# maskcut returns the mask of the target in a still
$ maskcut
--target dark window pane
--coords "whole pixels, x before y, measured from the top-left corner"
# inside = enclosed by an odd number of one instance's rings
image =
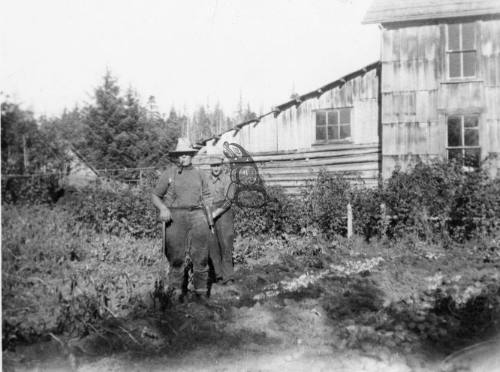
[[[459,50],[460,48],[459,35],[459,24],[451,24],[449,25],[448,26],[448,50]]]
[[[338,132],[338,125],[334,125],[336,126],[328,126],[328,139],[333,140],[335,140],[339,139]]]
[[[467,127],[464,131],[464,140],[465,146],[478,146],[479,144],[479,138],[478,133],[479,133],[477,129],[467,129]]]
[[[466,77],[475,76],[476,66],[476,52],[464,52],[463,55],[463,76],[468,76]]]
[[[467,128],[477,128],[478,126],[478,116],[464,116],[464,126]]]
[[[461,117],[451,116],[448,119],[448,146],[462,146],[461,125]]]
[[[448,158],[450,161],[454,160],[461,163],[462,161],[462,149],[449,149],[448,152]]]
[[[319,140],[326,140],[326,130],[325,126],[317,126],[316,129],[316,139]]]
[[[350,123],[350,109],[341,109],[340,112],[340,122],[341,124],[345,124]]]
[[[456,77],[461,77],[461,53],[450,53],[449,56],[449,75],[451,78]]]
[[[326,125],[326,112],[316,112],[316,125],[318,126],[322,126]]]
[[[328,125],[331,125],[338,124],[338,115],[337,111],[329,111],[328,114]]]
[[[346,138],[350,137],[350,125],[341,125],[340,128],[340,138]]]
[[[474,49],[475,45],[475,33],[474,24],[472,23],[462,24],[462,49]]]
[[[466,149],[465,151],[464,164],[465,166],[478,167],[479,167],[480,161],[480,149]]]

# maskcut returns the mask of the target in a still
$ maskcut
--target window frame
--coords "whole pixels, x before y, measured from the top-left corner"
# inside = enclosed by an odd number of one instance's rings
[[[479,150],[479,163],[476,167],[480,167],[481,158],[481,154],[482,150],[480,140],[480,126],[481,114],[473,112],[475,113],[455,113],[447,114],[445,119],[446,127],[446,159],[450,162],[450,155],[449,157],[450,150],[460,150],[461,152],[462,166],[472,169],[476,166],[470,166],[465,164],[465,154],[466,150]],[[450,146],[449,141],[449,120],[451,117],[460,118],[460,136],[461,146]],[[477,131],[477,145],[465,145],[465,129],[467,128],[469,130],[473,130]],[[465,117],[472,117],[476,118],[477,124],[475,127],[466,127],[465,124]]]
[[[344,107],[329,108],[325,108],[317,109],[313,110],[314,114],[314,119],[315,123],[314,128],[314,144],[344,143],[352,142],[352,126],[353,122],[352,117],[353,106],[346,106]],[[325,139],[318,139],[317,135],[318,121],[317,117],[318,113],[325,113],[325,122],[324,126],[325,134]],[[337,127],[338,138],[334,139],[330,139],[328,136],[328,127],[331,126]],[[341,110],[347,110],[349,113],[349,123],[341,123],[340,119],[341,115],[340,114]],[[328,114],[332,112],[336,113],[337,119],[337,124],[329,124],[328,119]],[[341,138],[341,127],[349,126],[349,136]]]
[[[478,67],[479,69],[478,60],[478,30],[477,23],[473,21],[474,22],[467,22],[447,23],[445,32],[446,42],[445,47],[447,74],[447,78],[449,81],[477,79],[478,77]],[[472,49],[463,47],[463,25],[471,25],[474,32],[473,39],[472,38],[474,44]],[[465,76],[464,73],[464,55],[472,52],[474,53],[474,74]],[[458,37],[459,49],[450,49],[450,26],[458,26],[459,28]],[[451,77],[451,55],[458,54],[460,57],[460,75]]]

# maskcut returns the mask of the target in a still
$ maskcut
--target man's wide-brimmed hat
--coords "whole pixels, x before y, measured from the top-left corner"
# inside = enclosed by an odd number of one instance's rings
[[[217,165],[221,165],[223,164],[225,159],[224,156],[220,155],[213,155],[209,157],[208,156],[207,162],[210,166]]]
[[[184,137],[182,137],[178,139],[178,141],[177,145],[175,149],[175,150],[169,152],[169,154],[173,155],[177,155],[188,154],[192,155],[198,152],[198,150],[192,147],[192,146],[188,138]]]

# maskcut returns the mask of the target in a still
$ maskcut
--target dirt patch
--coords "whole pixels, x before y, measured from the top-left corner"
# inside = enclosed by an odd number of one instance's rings
[[[81,371],[120,370],[165,370],[254,371],[305,370],[414,371],[437,370],[454,364],[454,360],[463,360],[460,349],[492,339],[499,331],[500,288],[498,270],[499,258],[486,262],[480,257],[464,252],[426,250],[421,250],[389,255],[378,252],[356,252],[338,251],[322,258],[320,268],[308,266],[302,257],[276,256],[267,264],[265,259],[238,266],[234,287],[216,287],[209,302],[189,301],[183,304],[172,305],[161,311],[150,302],[143,302],[128,316],[108,315],[105,320],[92,326],[85,336],[77,338],[62,334],[54,334],[40,342],[4,352],[4,370],[76,370]],[[497,344],[492,343],[464,358],[471,363],[476,354],[488,360]],[[454,353],[454,357],[441,364],[444,359]]]

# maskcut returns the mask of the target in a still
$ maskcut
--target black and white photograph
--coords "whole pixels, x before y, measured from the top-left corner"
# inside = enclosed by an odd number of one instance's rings
[[[0,370],[7,372],[143,372],[285,372],[500,372],[500,0],[0,0],[1,201],[2,355]]]

